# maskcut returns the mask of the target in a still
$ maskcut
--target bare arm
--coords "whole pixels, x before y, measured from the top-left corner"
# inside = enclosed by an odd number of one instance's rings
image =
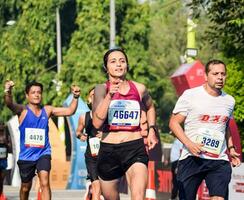
[[[104,85],[100,84],[95,87],[94,96],[94,100],[92,108],[93,108],[93,123],[94,127],[98,129],[102,126],[104,122],[107,117],[108,108],[111,101],[111,97],[110,93],[107,93],[106,95],[106,89]]]
[[[85,127],[85,115],[81,115],[79,118],[78,122],[78,126],[76,132],[76,134],[77,138],[81,140],[81,141],[85,141],[87,139],[87,135],[83,134],[83,131]]]
[[[151,97],[145,87],[145,86],[140,87],[143,89],[142,98],[142,102],[145,106],[146,110],[147,120],[149,129],[148,132],[148,138],[147,136],[149,150],[154,148],[158,142],[158,137],[157,139],[155,130],[156,120],[156,113],[154,105]]]
[[[188,138],[184,132],[184,131],[181,125],[185,120],[186,117],[178,113],[176,114],[172,114],[171,119],[170,117],[169,127],[171,130],[175,135],[188,149],[194,156],[199,156],[199,155],[202,151],[201,147],[204,145],[200,144],[197,144],[193,142]]]
[[[229,127],[227,127],[226,132],[226,141],[229,152],[231,158],[231,162],[233,167],[238,166],[242,163],[241,162],[239,158],[240,154],[235,151],[235,147],[234,147],[232,138],[231,133]]]
[[[76,110],[78,105],[78,100],[80,93],[80,88],[77,86],[73,86],[71,87],[71,91],[73,94],[73,98],[71,104],[67,107],[59,107],[49,106],[45,106],[46,111],[47,111],[49,116],[53,115],[54,116],[69,116],[75,113]]]
[[[4,97],[4,102],[11,111],[18,115],[20,115],[20,113],[24,110],[25,106],[20,104],[14,103],[13,100],[12,93],[12,89],[14,85],[13,81],[9,81],[9,80],[5,82]]]

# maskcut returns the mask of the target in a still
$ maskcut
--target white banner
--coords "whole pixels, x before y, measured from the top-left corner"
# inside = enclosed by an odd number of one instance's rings
[[[19,173],[19,169],[17,165],[17,161],[19,156],[20,146],[20,139],[19,124],[17,115],[16,115],[10,119],[7,123],[8,127],[11,137],[12,146],[13,150],[13,155],[14,161],[12,173],[12,186],[20,186],[21,184],[20,176]]]
[[[244,163],[242,163],[240,167],[232,168],[232,176],[231,181],[229,185],[229,200],[243,200],[244,198]]]

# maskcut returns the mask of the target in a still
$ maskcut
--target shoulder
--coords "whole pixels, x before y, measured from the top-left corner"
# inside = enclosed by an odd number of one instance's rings
[[[97,84],[94,89],[94,92],[97,93],[101,93],[102,91],[102,93],[105,92],[106,92],[106,84],[105,83],[103,84]]]
[[[226,100],[227,101],[232,104],[235,104],[235,100],[234,97],[228,94],[223,91],[222,90],[222,95]]]
[[[54,108],[54,107],[50,105],[47,105],[43,106],[43,107],[48,117],[50,117],[52,112]]]
[[[86,115],[86,113],[84,113],[80,115],[79,118],[79,123],[84,124],[85,119]]]
[[[189,97],[196,94],[201,93],[203,88],[201,87],[203,86],[197,86],[199,87],[195,87],[193,88],[187,89],[183,92],[181,96],[185,97]]]
[[[146,90],[147,90],[145,85],[141,83],[134,81],[129,81],[134,84],[140,94],[144,94]]]

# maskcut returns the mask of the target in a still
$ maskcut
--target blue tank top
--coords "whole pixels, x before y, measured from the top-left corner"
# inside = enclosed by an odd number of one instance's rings
[[[19,160],[35,161],[39,159],[41,156],[46,155],[51,155],[51,146],[50,146],[48,133],[49,133],[48,121],[48,117],[44,107],[41,109],[41,113],[40,116],[36,116],[28,106],[26,106],[27,110],[26,116],[25,117],[22,123],[19,127],[20,133],[20,147]]]

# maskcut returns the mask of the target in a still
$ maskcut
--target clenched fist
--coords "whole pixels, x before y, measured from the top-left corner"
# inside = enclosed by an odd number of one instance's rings
[[[72,85],[71,88],[71,92],[73,93],[74,97],[75,98],[79,98],[80,94],[80,87],[75,85]]]
[[[5,92],[6,93],[11,91],[14,85],[14,82],[10,80],[6,80],[5,85],[4,93]]]

